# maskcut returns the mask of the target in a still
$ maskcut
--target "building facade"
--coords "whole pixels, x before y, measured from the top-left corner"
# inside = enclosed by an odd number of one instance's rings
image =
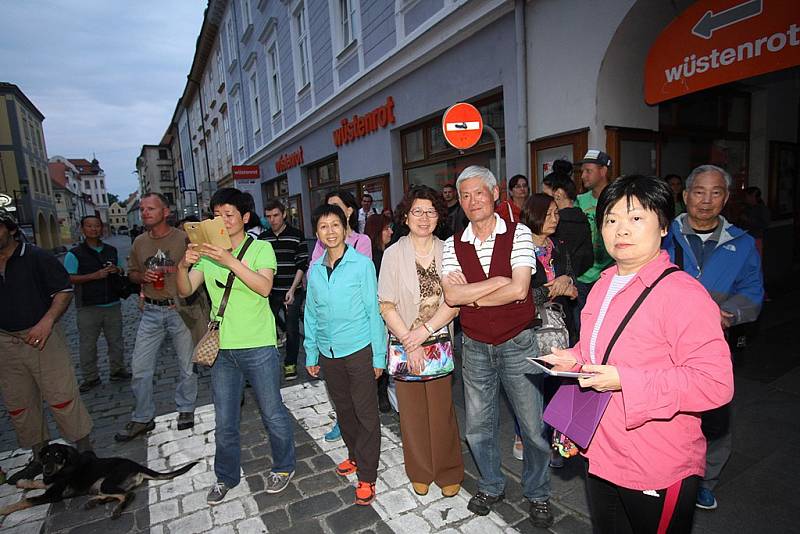
[[[120,230],[127,231],[128,225],[127,210],[125,206],[121,205],[116,201],[109,206],[108,218],[109,216],[108,224],[112,233],[116,234],[120,232]]]
[[[166,198],[171,210],[176,211],[176,183],[173,168],[173,161],[171,151],[168,146],[156,145],[143,145],[139,156],[136,161],[136,165],[140,186],[139,192],[140,196],[149,192],[162,194]]]
[[[88,194],[83,193],[79,170],[67,159],[62,156],[54,156],[48,159],[48,169],[54,192],[61,238],[63,244],[79,242],[80,236],[80,220],[89,213],[94,213],[94,207]]]
[[[17,85],[0,81],[0,203],[5,209],[14,212],[22,231],[28,239],[46,249],[52,249],[62,246],[53,189],[49,175],[43,127],[44,116],[28,98]]]
[[[537,1],[513,0],[286,0],[209,0],[187,85],[174,115],[185,177],[191,172],[201,200],[218,185],[231,183],[253,192],[259,212],[264,202],[275,197],[289,206],[291,219],[310,235],[310,213],[329,191],[339,188],[372,195],[376,209],[395,206],[408,186],[425,183],[436,188],[453,181],[466,165],[481,164],[493,169],[502,182],[516,172],[529,176],[535,192],[556,157],[577,161],[589,147],[603,149],[613,157],[612,176],[632,173],[685,175],[698,164],[713,163],[728,169],[735,181],[729,216],[735,221],[742,189],[758,185],[775,213],[769,233],[775,251],[796,248],[800,191],[797,184],[798,113],[800,6],[778,0],[764,0],[760,13],[727,26],[711,27],[706,15],[737,4],[735,0],[709,1],[611,0],[588,10],[586,0]],[[488,132],[469,150],[456,151],[443,140],[442,117],[447,108],[460,100],[474,104],[497,134],[497,143]],[[659,67],[672,50],[660,48],[660,42],[679,43],[686,53],[675,60],[678,67]],[[764,254],[768,274],[780,276],[781,258]],[[730,41],[743,32],[757,36],[739,45]],[[729,73],[723,69],[738,61],[745,66]],[[701,74],[714,69],[715,80],[704,80]],[[237,168],[244,168],[247,180],[237,181]],[[223,134],[208,125],[217,117]],[[705,57],[705,67],[695,65],[696,57]],[[231,172],[231,182],[214,169]]]
[[[81,158],[68,160],[78,169],[81,186],[81,191],[90,198],[94,206],[94,211],[107,226],[108,222],[108,199],[106,185],[106,178],[104,170],[100,166],[99,162],[94,156],[91,161]]]

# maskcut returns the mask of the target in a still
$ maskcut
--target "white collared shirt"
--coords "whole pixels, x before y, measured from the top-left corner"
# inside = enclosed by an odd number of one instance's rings
[[[508,230],[505,221],[495,212],[496,223],[492,233],[485,241],[481,241],[474,234],[471,221],[467,226],[461,236],[461,241],[473,245],[484,272],[488,276],[495,242],[497,234],[503,234]],[[514,235],[510,260],[512,270],[518,267],[530,267],[533,275],[536,270],[536,264],[531,231],[528,227],[521,223],[517,223]],[[454,235],[445,240],[443,250],[442,277],[452,272],[462,271],[454,250]]]

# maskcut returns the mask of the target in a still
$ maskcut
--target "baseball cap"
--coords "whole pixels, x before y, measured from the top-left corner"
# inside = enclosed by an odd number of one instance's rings
[[[589,163],[593,163],[602,166],[606,166],[610,167],[612,163],[610,156],[606,153],[602,151],[595,149],[591,149],[586,152],[583,159],[577,162],[577,164]]]

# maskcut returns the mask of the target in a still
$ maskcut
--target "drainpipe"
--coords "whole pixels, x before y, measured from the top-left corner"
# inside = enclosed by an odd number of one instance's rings
[[[525,28],[525,0],[515,0],[514,18],[515,26],[515,50],[517,81],[517,111],[518,123],[516,141],[516,147],[519,151],[520,161],[520,172],[531,179],[528,158],[528,149],[527,145],[528,137],[527,69],[526,37]],[[534,184],[530,184],[532,191]]]

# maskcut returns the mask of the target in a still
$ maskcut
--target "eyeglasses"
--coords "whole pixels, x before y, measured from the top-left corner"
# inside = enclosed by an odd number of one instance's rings
[[[419,208],[415,208],[410,210],[410,214],[416,217],[420,218],[424,216],[428,218],[438,218],[438,212],[433,208],[425,209]]]

